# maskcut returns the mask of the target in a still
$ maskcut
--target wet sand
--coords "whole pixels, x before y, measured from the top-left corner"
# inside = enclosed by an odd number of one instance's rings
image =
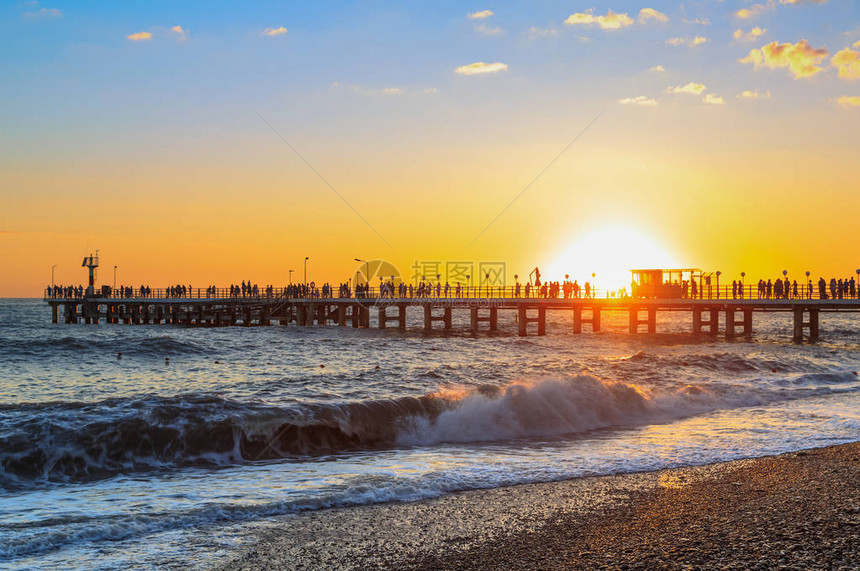
[[[647,473],[600,477],[460,493],[426,501],[318,511],[288,518],[264,533],[258,544],[225,563],[222,569],[525,569],[830,569],[860,570],[860,442],[770,457]]]

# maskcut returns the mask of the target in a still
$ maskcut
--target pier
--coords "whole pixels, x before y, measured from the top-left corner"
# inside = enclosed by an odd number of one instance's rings
[[[78,296],[56,296],[49,289],[44,299],[51,309],[53,323],[111,324],[205,326],[332,326],[407,330],[407,314],[423,315],[423,331],[452,331],[454,313],[467,315],[470,332],[497,331],[500,312],[510,312],[515,316],[519,336],[546,335],[547,313],[560,312],[570,315],[570,333],[600,332],[602,315],[621,312],[629,315],[629,334],[654,334],[658,331],[659,316],[667,312],[683,312],[690,316],[690,334],[730,339],[752,337],[755,313],[780,312],[791,314],[793,318],[792,338],[797,341],[818,339],[821,333],[821,314],[832,312],[860,312],[859,298],[816,299],[811,296],[779,299],[733,298],[730,292],[717,290],[696,298],[656,299],[625,297],[522,297],[514,287],[475,287],[462,289],[457,296],[403,297],[384,295],[372,288],[362,297],[322,297],[316,289],[308,296],[294,297],[271,289],[259,295],[236,295],[229,290],[212,288],[188,289],[180,298],[174,291],[153,289],[140,296],[126,290],[103,295],[96,289]]]

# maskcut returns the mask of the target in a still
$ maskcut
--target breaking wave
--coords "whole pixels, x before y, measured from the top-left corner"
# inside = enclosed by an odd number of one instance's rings
[[[856,387],[856,375],[846,373],[806,375],[784,385],[771,382],[763,390],[735,385],[690,385],[648,393],[636,385],[581,376],[439,392],[423,396],[338,404],[306,404],[287,408],[261,404],[246,404],[212,396],[191,395],[169,398],[114,399],[93,404],[59,403],[2,406],[0,420],[0,487],[17,488],[48,482],[81,481],[104,478],[119,474],[193,466],[213,466],[405,446],[419,446],[445,442],[466,443],[542,437],[553,438],[611,428],[661,423],[722,408],[757,405],[816,393],[831,392],[844,384],[849,391]]]

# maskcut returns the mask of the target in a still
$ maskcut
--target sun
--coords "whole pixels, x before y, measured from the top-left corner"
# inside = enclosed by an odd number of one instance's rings
[[[563,280],[565,275],[569,274],[571,280],[577,279],[580,283],[591,282],[600,290],[617,291],[625,288],[630,291],[631,269],[662,268],[679,268],[677,259],[666,249],[648,235],[628,226],[607,226],[580,236],[551,263],[544,275],[546,280]]]

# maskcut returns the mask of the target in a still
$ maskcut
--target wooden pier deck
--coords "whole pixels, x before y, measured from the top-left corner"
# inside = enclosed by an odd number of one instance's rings
[[[820,314],[830,312],[860,312],[860,299],[741,299],[711,298],[682,299],[592,298],[456,297],[438,297],[294,298],[281,295],[201,297],[199,291],[196,297],[44,297],[51,308],[53,323],[63,322],[93,324],[168,324],[190,326],[207,326],[330,325],[369,328],[372,322],[378,328],[407,329],[407,313],[423,315],[423,330],[453,330],[453,312],[468,312],[470,331],[497,331],[499,312],[514,312],[521,337],[531,334],[546,335],[547,312],[567,312],[572,316],[570,333],[579,334],[585,331],[600,332],[602,317],[609,312],[623,312],[629,316],[629,333],[656,333],[659,314],[665,312],[685,312],[690,314],[691,334],[728,338],[747,337],[753,335],[753,315],[764,312],[785,312],[793,315],[792,339],[818,339],[821,333]]]

